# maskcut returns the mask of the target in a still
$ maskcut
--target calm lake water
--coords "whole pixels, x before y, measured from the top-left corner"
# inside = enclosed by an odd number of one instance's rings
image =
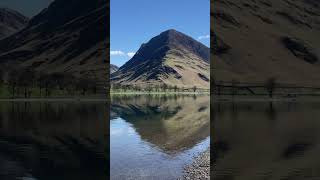
[[[110,174],[112,180],[133,179],[139,180],[144,179],[148,180],[153,179],[165,180],[168,179],[176,179],[182,176],[184,166],[191,163],[194,156],[208,148],[210,141],[210,111],[209,96],[188,96],[174,97],[133,96],[129,97],[113,97],[111,105],[110,136],[110,162],[111,169]]]
[[[106,152],[108,145],[106,140],[107,136],[108,110],[106,103],[90,102],[0,102],[0,180],[7,180],[19,179],[26,180],[106,180],[108,176],[108,154]]]
[[[235,103],[227,102],[222,103],[214,102],[212,107],[213,125],[212,135],[214,140],[213,144],[213,156],[216,164],[213,171],[213,179],[220,180],[234,179],[235,180],[277,180],[281,179],[286,180],[320,179],[320,102],[276,102],[272,103],[266,102],[239,102]]]

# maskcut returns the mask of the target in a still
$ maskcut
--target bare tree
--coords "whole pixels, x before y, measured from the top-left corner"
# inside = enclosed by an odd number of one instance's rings
[[[274,92],[276,85],[276,79],[273,77],[272,77],[268,79],[267,80],[265,84],[265,87],[267,90],[270,98],[273,98]]]
[[[232,91],[231,89],[231,93],[233,98],[237,93],[237,90],[238,86],[237,88],[238,81],[237,81],[233,79],[231,83]]]
[[[84,78],[80,78],[82,79],[79,79],[78,84],[79,89],[81,89],[81,93],[84,97],[85,96],[87,91],[88,91],[89,87],[89,83],[90,83],[88,79]]]
[[[30,89],[31,88],[33,87],[35,78],[35,72],[29,69],[25,69],[20,71],[22,72],[19,74],[19,84],[22,88],[23,86],[24,93],[24,97],[26,98],[30,97],[31,92]]]
[[[168,85],[164,83],[163,82],[162,87],[162,88],[165,93],[168,87]]]
[[[18,73],[20,72],[15,69],[12,70],[8,73],[8,77],[7,82],[10,87],[11,91],[10,89],[12,97],[13,98],[15,98],[16,92],[15,94],[16,90],[16,89],[18,85]]]
[[[174,92],[177,92],[178,88],[176,84],[174,87]]]

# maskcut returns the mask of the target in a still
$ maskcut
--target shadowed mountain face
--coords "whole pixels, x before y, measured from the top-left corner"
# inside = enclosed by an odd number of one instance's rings
[[[132,126],[139,135],[141,139],[156,146],[168,154],[174,154],[193,147],[198,143],[202,141],[208,137],[210,133],[210,124],[209,117],[210,113],[209,100],[209,96],[189,97],[156,97],[139,96],[135,97],[130,97],[126,98],[120,97],[113,97],[111,104],[110,120],[119,117],[132,125]]]
[[[200,43],[188,36],[175,30],[168,30],[153,38],[147,43],[142,45],[136,54],[111,77],[112,83],[129,84],[135,84],[143,86],[150,84],[154,85],[159,84],[176,85],[180,87],[192,87],[195,85],[202,88],[209,88],[209,81],[210,77],[209,72],[210,65],[209,64],[209,57],[210,55],[209,48]]]
[[[111,74],[115,72],[120,68],[115,65],[111,64],[110,65],[110,74]]]
[[[20,30],[26,26],[28,22],[29,19],[20,13],[10,9],[4,8],[0,8],[0,39],[2,39]]]
[[[70,0],[66,1],[62,0],[56,0],[46,9],[30,20],[29,25],[21,31],[7,38],[0,41],[0,58],[2,63],[7,62],[13,62],[26,67],[31,67],[39,71],[43,71],[49,73],[55,72],[72,74],[76,76],[87,77],[95,79],[102,82],[106,82],[108,72],[107,69],[107,46],[109,29],[107,25],[109,21],[107,17],[109,6],[106,1],[100,0]]]
[[[212,79],[219,81],[228,81],[237,80],[241,82],[265,82],[267,78],[274,77],[279,83],[291,83],[303,85],[320,85],[320,40],[319,36],[320,30],[320,1],[312,0],[299,1],[291,0],[258,0],[254,1],[228,0],[216,0],[212,5],[211,21],[213,25],[211,30],[213,39],[212,73]]]

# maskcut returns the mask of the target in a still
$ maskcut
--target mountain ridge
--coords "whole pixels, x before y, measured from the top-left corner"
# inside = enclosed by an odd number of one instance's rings
[[[91,1],[83,0],[69,0],[71,1],[56,0],[40,13],[32,18],[27,26],[19,32],[0,41],[0,55],[1,63],[11,63],[27,68],[31,68],[41,72],[50,73],[48,74],[56,73],[71,74],[80,78],[90,78],[102,83],[106,84],[108,77],[107,61],[108,57],[107,51],[108,45],[108,37],[109,29],[107,25],[109,21],[107,14],[109,4],[105,1],[101,0],[95,0]]]
[[[119,67],[115,65],[111,64],[110,65],[110,74],[111,74],[117,71],[118,69],[119,71]]]
[[[2,39],[10,35],[11,35],[20,30],[26,26],[29,20],[29,18],[23,15],[19,12],[12,9],[6,8],[1,8],[0,6],[0,39]]]
[[[111,81],[112,83],[129,85],[138,84],[142,86],[153,86],[161,84],[174,85],[181,87],[191,87],[196,86],[202,88],[209,88],[209,78],[210,80],[209,71],[209,60],[210,52],[209,48],[189,36],[175,30],[171,29],[158,34],[159,35],[152,38],[146,43],[142,44],[136,54],[116,72],[112,74]],[[188,74],[191,78],[189,79],[186,77]]]

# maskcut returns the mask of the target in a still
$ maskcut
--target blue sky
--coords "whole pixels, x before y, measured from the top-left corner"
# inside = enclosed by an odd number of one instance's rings
[[[53,0],[0,0],[0,7],[4,7],[8,8],[13,9],[25,15],[26,16],[31,17],[37,14],[42,10],[48,6]]]
[[[130,59],[134,53],[138,50],[141,44],[147,42],[153,37],[168,29],[175,29],[188,35],[198,40],[209,47],[210,43],[209,35],[210,33],[210,0],[111,0],[110,9],[111,20],[110,55],[110,59],[111,63],[120,66]]]

